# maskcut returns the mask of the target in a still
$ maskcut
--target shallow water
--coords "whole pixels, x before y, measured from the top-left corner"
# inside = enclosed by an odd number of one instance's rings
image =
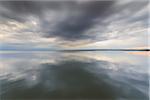
[[[0,69],[0,100],[48,100],[53,99],[51,100],[57,99],[62,100],[76,100],[80,99],[81,100],[85,99],[92,100],[148,100],[149,77],[148,72],[149,71],[148,64],[148,57],[145,55],[133,55],[132,53],[124,52],[103,52],[99,51],[91,52],[87,52],[81,51],[83,52],[6,52],[0,53],[0,62],[1,60]]]

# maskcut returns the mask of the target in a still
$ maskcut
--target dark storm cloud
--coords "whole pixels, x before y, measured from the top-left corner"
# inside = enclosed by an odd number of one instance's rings
[[[107,12],[111,9],[110,8],[113,4],[113,2],[111,1],[106,1],[100,2],[96,1],[94,2],[88,2],[83,4],[77,5],[79,4],[74,4],[74,7],[71,7],[68,12],[66,16],[67,18],[60,22],[56,24],[56,29],[50,30],[51,31],[46,33],[49,33],[45,36],[53,36],[57,35],[67,40],[85,39],[90,37],[89,36],[84,34],[84,32],[90,28],[97,23],[93,20],[99,17],[102,19],[106,16]],[[76,13],[77,10],[77,15]]]
[[[115,1],[42,1],[1,1],[0,4],[0,20],[8,20],[6,21],[13,20],[18,21],[23,23],[29,21],[29,16],[35,17],[39,19],[38,27],[34,28],[40,33],[41,36],[46,38],[55,37],[59,38],[63,40],[70,41],[89,39],[93,40],[96,39],[99,41],[110,39],[111,38],[107,35],[103,35],[107,32],[112,31],[114,30],[112,29],[107,28],[110,26],[112,22],[124,21],[128,24],[132,24],[138,21],[143,21],[147,20],[147,18],[148,14],[146,12],[144,16],[134,16],[134,13],[135,14],[146,6],[148,2],[147,1],[139,2],[132,1],[132,0],[127,3],[117,3],[121,1],[113,0]],[[91,32],[92,35],[87,34],[87,31],[91,30],[92,28],[95,32],[94,28],[98,26],[98,34]],[[115,19],[114,15],[118,14],[116,18]],[[33,28],[27,30],[32,31]]]
[[[110,9],[110,8],[113,4],[113,1],[105,1],[97,2],[99,1],[91,2],[78,2],[74,1],[54,2],[52,1],[48,2],[44,2],[22,1],[15,1],[7,2],[3,1],[2,3],[1,1],[1,6],[9,10],[6,12],[1,12],[1,16],[6,18],[24,22],[27,18],[29,14],[30,15],[37,16],[40,20],[40,31],[44,32],[43,33],[42,35],[45,37],[59,37],[63,39],[68,40],[85,39],[90,37],[88,35],[87,37],[84,33],[84,31],[85,31],[93,26],[96,22],[93,20],[99,17],[103,18]],[[61,15],[64,13],[59,14],[55,22],[52,23],[55,24],[52,29],[51,27],[51,23],[46,21],[45,18],[45,13],[50,13],[46,11],[59,13],[60,12],[64,12],[65,14],[66,15]],[[59,20],[60,18],[60,21],[56,21]],[[63,18],[61,17],[64,16]]]

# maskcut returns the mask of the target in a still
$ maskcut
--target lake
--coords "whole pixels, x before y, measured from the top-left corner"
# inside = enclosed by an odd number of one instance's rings
[[[42,52],[1,52],[0,55],[0,94],[1,100],[148,100],[149,90],[149,76],[148,55],[138,55],[138,53],[127,52],[109,51],[105,52],[99,51],[95,51],[61,52],[46,52],[48,51]]]

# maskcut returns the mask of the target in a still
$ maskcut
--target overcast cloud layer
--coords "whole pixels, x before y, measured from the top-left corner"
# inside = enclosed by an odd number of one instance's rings
[[[148,0],[136,1],[138,0],[129,0],[121,1],[123,0],[105,1],[81,1],[76,1],[18,1],[0,1],[0,37],[3,48],[58,48],[56,49],[63,48],[129,48],[144,47],[148,46],[148,30],[147,32],[148,26]]]

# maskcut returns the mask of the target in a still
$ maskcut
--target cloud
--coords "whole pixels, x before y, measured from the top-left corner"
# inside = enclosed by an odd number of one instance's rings
[[[102,42],[114,40],[116,41],[120,39],[125,39],[123,40],[129,39],[129,40],[133,37],[139,38],[141,35],[136,34],[136,31],[146,29],[148,26],[148,1],[146,0],[141,1],[129,0],[125,2],[121,2],[120,0],[111,1],[0,1],[0,38],[3,38],[1,42],[10,43],[8,42],[29,43],[38,43],[42,42],[44,46],[44,44],[59,45],[62,47],[75,47],[73,46],[79,47],[90,44],[91,45],[98,42]],[[147,37],[144,36],[143,39]]]
[[[57,12],[61,12],[61,13],[56,15],[60,17],[56,17],[58,21],[55,21],[53,25],[46,25],[50,23],[43,23],[43,27],[45,27],[41,29],[44,29],[43,31],[45,37],[53,37],[57,36],[61,38],[62,39],[69,41],[74,41],[82,39],[86,39],[91,38],[91,37],[85,34],[86,29],[87,30],[97,23],[93,20],[99,17],[103,18],[104,16],[105,18],[105,13],[110,10],[110,8],[113,4],[113,2],[111,1],[105,1],[101,2],[88,2],[81,4],[75,3],[74,2],[70,8],[70,4],[66,4],[64,9]],[[62,14],[64,13],[65,15]],[[51,27],[53,28],[48,28]],[[45,29],[46,28],[46,31]]]
[[[16,2],[10,1],[12,2],[2,2],[1,5],[2,5],[7,9],[10,11],[6,12],[2,12],[2,14],[1,15],[6,18],[12,19],[18,21],[25,21],[28,19],[25,17],[30,16],[36,16],[41,19],[40,22],[40,31],[44,32],[43,33],[42,35],[45,37],[53,37],[57,36],[64,39],[69,40],[74,40],[82,38],[82,39],[86,38],[90,38],[88,36],[84,35],[84,31],[85,31],[94,25],[96,22],[92,21],[96,18],[101,17],[105,17],[105,13],[110,10],[110,8],[113,4],[113,2],[111,1],[105,1],[99,2],[97,1],[93,2],[89,2],[81,3],[70,1],[72,2],[42,2],[24,1],[26,2],[18,1],[14,1]],[[51,21],[47,20],[48,19],[50,18],[53,17]],[[48,17],[50,17],[49,18],[45,18]],[[50,22],[52,21],[53,23]]]

